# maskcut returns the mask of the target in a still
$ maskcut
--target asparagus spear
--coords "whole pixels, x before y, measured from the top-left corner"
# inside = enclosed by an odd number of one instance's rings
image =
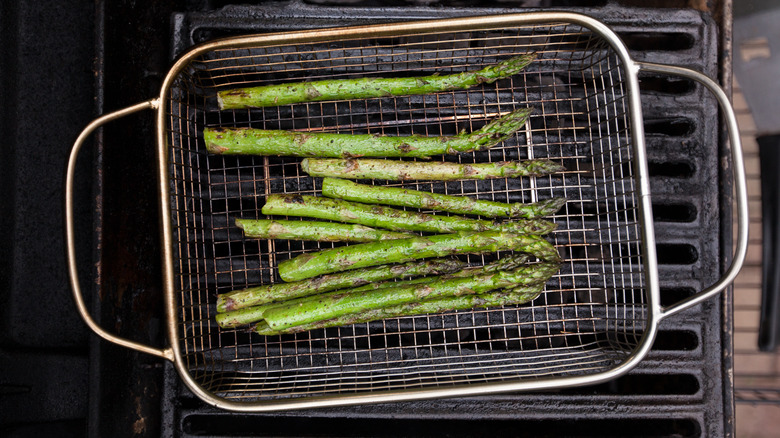
[[[513,250],[530,254],[547,261],[559,261],[560,257],[556,249],[547,241],[537,235],[523,235],[491,231],[475,233],[464,233],[437,235],[366,243],[340,247],[300,255],[294,258],[279,263],[278,270],[280,277],[285,281],[295,281],[329,273],[390,263],[396,263],[431,257],[439,257],[456,254],[493,252],[503,250]]]
[[[443,211],[461,214],[470,214],[496,218],[501,217],[513,217],[535,218],[555,214],[566,202],[566,198],[554,198],[534,203],[503,203],[476,199],[464,196],[455,196],[424,192],[409,189],[367,185],[336,178],[323,178],[321,191],[323,196],[370,204],[382,204]]]
[[[299,216],[345,222],[399,231],[406,230],[444,234],[462,231],[501,231],[522,234],[546,234],[556,229],[556,223],[537,219],[533,220],[518,220],[502,223],[456,216],[431,215],[417,212],[399,210],[384,206],[361,204],[337,199],[300,195],[269,195],[262,209],[264,215]]]
[[[520,267],[513,271],[503,271],[479,274],[469,277],[457,277],[429,283],[406,285],[390,288],[354,293],[347,291],[337,291],[315,296],[293,300],[276,305],[271,303],[262,313],[262,317],[271,329],[276,330],[333,319],[344,315],[442,297],[481,294],[497,289],[530,285],[544,282],[559,269],[559,263],[542,263]]]
[[[455,272],[446,274],[446,278],[463,277],[469,277],[481,272],[484,273],[518,269],[518,268],[527,263],[530,258],[527,254],[514,254],[509,256],[495,261],[483,266],[471,266]],[[366,285],[348,289],[350,293],[395,287],[405,285],[427,283],[440,280],[443,276],[429,276],[427,277],[421,277],[403,281],[386,281],[370,283]]]
[[[249,128],[204,128],[203,135],[207,149],[210,153],[228,155],[269,155],[311,157],[408,157],[427,158],[437,155],[486,150],[509,138],[525,124],[532,110],[528,107],[505,114],[472,133],[461,133],[453,136],[433,137],[419,135],[403,136],[388,136],[377,134],[348,134],[255,129]]]
[[[341,241],[348,242],[367,242],[411,237],[412,235],[408,233],[379,230],[360,225],[313,221],[263,220],[235,219],[236,225],[243,229],[245,236],[253,238],[273,239],[303,240],[333,242]]]
[[[321,321],[299,325],[284,329],[274,330],[263,320],[253,328],[256,333],[267,336],[302,332],[316,329],[348,325],[382,319],[425,314],[440,313],[449,311],[485,307],[496,307],[530,302],[540,295],[544,288],[544,282],[532,285],[519,287],[511,290],[503,290],[474,295],[450,296],[374,309],[363,312],[349,314]]]
[[[398,282],[392,281],[374,282],[358,287],[339,290],[340,293],[353,293],[368,291],[441,281],[448,278],[460,278],[473,276],[477,274],[517,269],[527,262],[529,258],[526,254],[519,254],[504,258],[480,267],[470,267],[441,276],[420,277]],[[269,308],[283,303],[271,303],[264,305],[254,305],[250,307],[243,307],[223,313],[218,313],[215,318],[221,328],[231,328],[261,320],[265,311]],[[285,297],[291,299],[295,297]]]
[[[466,264],[456,259],[444,258],[390,265],[379,266],[363,269],[352,270],[292,283],[279,283],[254,287],[217,295],[217,312],[225,312],[270,302],[286,300],[341,289],[355,287],[379,281],[430,274],[439,274],[455,272],[462,269]]]
[[[520,72],[535,59],[535,53],[511,58],[472,72],[466,72],[449,75],[435,75],[405,78],[365,78],[334,80],[323,80],[262,86],[227,90],[218,92],[217,99],[221,109],[235,109],[284,105],[296,103],[333,100],[361,99],[394,96],[428,94],[438,92],[469,88],[484,83],[490,84],[501,78],[507,78]]]
[[[446,162],[420,162],[373,159],[330,159],[304,158],[301,163],[301,167],[304,172],[314,177],[332,177],[352,179],[411,180],[435,180],[446,181],[464,179],[486,179],[528,176],[542,176],[564,170],[563,166],[555,162],[547,160],[506,161],[498,162],[465,164]]]

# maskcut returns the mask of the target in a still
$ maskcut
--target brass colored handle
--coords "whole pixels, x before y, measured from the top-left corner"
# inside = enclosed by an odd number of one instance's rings
[[[99,117],[86,126],[74,143],[68,162],[65,185],[65,225],[67,254],[70,282],[76,307],[85,323],[99,336],[109,341],[122,346],[170,360],[174,360],[171,348],[161,349],[151,347],[116,336],[106,331],[95,322],[88,310],[83,298],[78,278],[76,260],[73,209],[73,184],[76,160],[80,150],[87,137],[97,128],[111,121],[136,112],[147,109],[156,109],[159,105],[159,99],[152,99]]]
[[[748,244],[748,207],[746,181],[742,149],[736,117],[727,95],[717,83],[702,73],[686,68],[668,65],[640,62],[636,62],[640,69],[653,72],[684,77],[698,82],[706,87],[716,98],[724,116],[728,131],[731,152],[738,225],[735,251],[731,264],[716,283],[689,297],[662,310],[662,317],[666,317],[693,306],[717,294],[731,284],[741,269],[746,256]]]

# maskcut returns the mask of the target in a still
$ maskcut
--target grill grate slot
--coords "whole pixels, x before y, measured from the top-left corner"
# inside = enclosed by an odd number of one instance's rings
[[[462,436],[478,437],[489,436],[570,436],[574,429],[577,437],[623,437],[670,436],[685,438],[702,436],[701,427],[695,419],[642,418],[599,420],[573,420],[565,418],[524,420],[512,419],[491,422],[488,429],[483,420],[445,419],[375,418],[369,421],[358,418],[330,418],[322,416],[294,417],[293,421],[281,421],[277,418],[267,417],[240,417],[224,415],[189,415],[182,420],[182,430],[192,436],[211,436],[216,434],[224,436],[273,436],[277,437],[292,436],[312,436],[312,431],[338,431],[339,436],[407,437]]]

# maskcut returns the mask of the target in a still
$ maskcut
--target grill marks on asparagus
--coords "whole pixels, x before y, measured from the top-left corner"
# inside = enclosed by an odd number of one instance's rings
[[[530,108],[523,108],[496,118],[480,129],[471,133],[463,133],[452,136],[434,137],[415,135],[401,137],[376,134],[350,134],[267,130],[248,128],[204,128],[203,135],[208,151],[214,154],[233,155],[271,155],[305,157],[405,157],[428,158],[432,156],[486,150],[504,141],[523,127],[532,111]]]
[[[537,57],[534,53],[510,58],[475,71],[446,75],[433,75],[418,77],[394,78],[364,78],[333,80],[325,80],[279,84],[218,91],[217,98],[220,109],[237,109],[285,105],[298,103],[334,100],[363,99],[384,97],[427,94],[445,91],[462,90],[481,84],[490,84],[501,78],[507,78],[520,72]]]

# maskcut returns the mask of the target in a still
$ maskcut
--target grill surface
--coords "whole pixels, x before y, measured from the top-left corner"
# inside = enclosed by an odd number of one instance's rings
[[[93,381],[90,430],[95,437],[161,430],[163,436],[232,435],[237,436],[275,435],[304,436],[330,431],[335,434],[359,436],[477,436],[487,434],[569,435],[592,436],[728,436],[733,428],[728,376],[729,360],[722,357],[728,346],[721,342],[721,304],[715,300],[664,321],[651,354],[630,374],[607,384],[538,394],[516,394],[251,415],[230,414],[204,406],[182,384],[173,368],[165,362],[162,379],[158,373],[161,364],[155,359],[96,341],[90,349],[98,373]],[[730,183],[714,184],[719,175],[718,125],[714,105],[703,91],[687,82],[646,75],[642,80],[644,109],[662,285],[662,300],[672,303],[717,279],[724,233],[731,225],[719,213],[729,196],[717,192]],[[157,325],[161,316],[159,259],[153,238],[157,225],[152,183],[154,146],[148,120],[139,118],[127,127],[107,127],[102,168],[105,176],[99,208],[106,212],[99,235],[101,293],[116,298],[116,305],[96,305],[106,322],[115,323],[119,334],[149,342],[158,339]],[[106,12],[100,35],[105,35],[105,52],[99,47],[99,88],[98,100],[109,110],[153,96],[170,64],[161,35],[166,34],[170,10],[196,10],[224,4],[216,2],[161,2],[141,15],[132,2],[99,5],[98,16]],[[259,7],[230,7],[211,13],[192,12],[173,15],[173,56],[180,55],[191,44],[224,36],[299,28],[307,28],[501,12],[493,9],[459,10],[443,8],[342,8],[297,2]],[[684,65],[717,77],[717,46],[715,28],[708,15],[691,11],[634,9],[622,2],[582,11],[603,20],[619,32],[637,60]],[[140,261],[144,276],[137,276],[138,267],[126,265],[127,254]],[[143,15],[129,25],[127,16]],[[162,419],[154,412],[161,400]],[[139,224],[130,232],[126,224]]]
[[[238,415],[215,411],[198,403],[178,382],[174,372],[167,368],[164,430],[171,435],[207,434],[230,430],[240,434],[272,425],[276,417],[296,418],[283,433],[302,434],[310,428],[328,427],[333,421],[353,427],[357,436],[365,426],[376,432],[376,424],[389,435],[404,434],[424,435],[433,431],[468,434],[468,419],[491,419],[535,433],[576,427],[581,434],[599,436],[610,433],[633,435],[719,436],[731,429],[723,412],[730,412],[730,403],[722,398],[724,375],[721,366],[720,305],[712,301],[664,322],[651,355],[629,375],[608,384],[541,394],[521,394],[376,405],[275,414]],[[647,136],[663,302],[670,304],[713,282],[717,278],[720,249],[719,195],[712,183],[719,177],[717,112],[713,101],[693,83],[648,75],[642,78],[644,111]],[[230,7],[216,13],[176,14],[174,46],[177,54],[193,43],[220,36],[286,30],[280,23],[295,23],[295,28],[320,27],[436,16],[485,14],[492,10],[448,11],[414,8],[401,11],[367,9],[349,10],[349,21],[343,8],[286,7],[248,8]],[[618,14],[608,7],[586,12],[603,20],[621,34],[637,60],[688,66],[715,77],[717,62],[712,24],[691,11],[667,11],[662,15],[640,10],[623,10]],[[334,122],[343,131],[379,130],[391,133],[405,133],[408,125],[395,121],[370,124],[362,119]],[[310,193],[317,187],[302,185],[296,169],[284,166],[284,159],[257,158],[257,169],[266,168],[264,159],[290,174],[283,180],[295,189]],[[265,173],[247,174],[248,187],[234,183],[226,173],[218,176],[235,190],[253,193]],[[364,333],[338,333],[323,333],[319,345],[338,344],[339,339],[359,339]],[[231,256],[229,244],[223,254],[230,263],[244,264],[268,248],[259,243],[255,254]],[[225,191],[219,212],[227,215],[259,206],[227,203]],[[424,334],[433,333],[430,321],[424,318],[421,327]],[[285,127],[311,128],[309,124],[296,125],[292,114]],[[260,123],[255,119],[239,116],[229,122]],[[398,326],[395,334],[414,335],[417,325],[407,331]],[[401,343],[397,340],[380,339],[382,348]],[[308,340],[289,345],[311,350]],[[220,342],[239,343],[238,333]],[[370,354],[372,337],[365,337],[365,351]],[[526,138],[524,133],[516,139],[518,147]],[[488,332],[483,338],[503,339]],[[399,422],[381,423],[390,418],[405,420]],[[238,283],[258,280],[240,277]],[[591,296],[581,302],[599,302]],[[566,420],[560,422],[560,412],[566,412]],[[538,134],[556,130],[540,129]],[[490,342],[482,344],[489,352]],[[555,423],[544,420],[553,416]]]

